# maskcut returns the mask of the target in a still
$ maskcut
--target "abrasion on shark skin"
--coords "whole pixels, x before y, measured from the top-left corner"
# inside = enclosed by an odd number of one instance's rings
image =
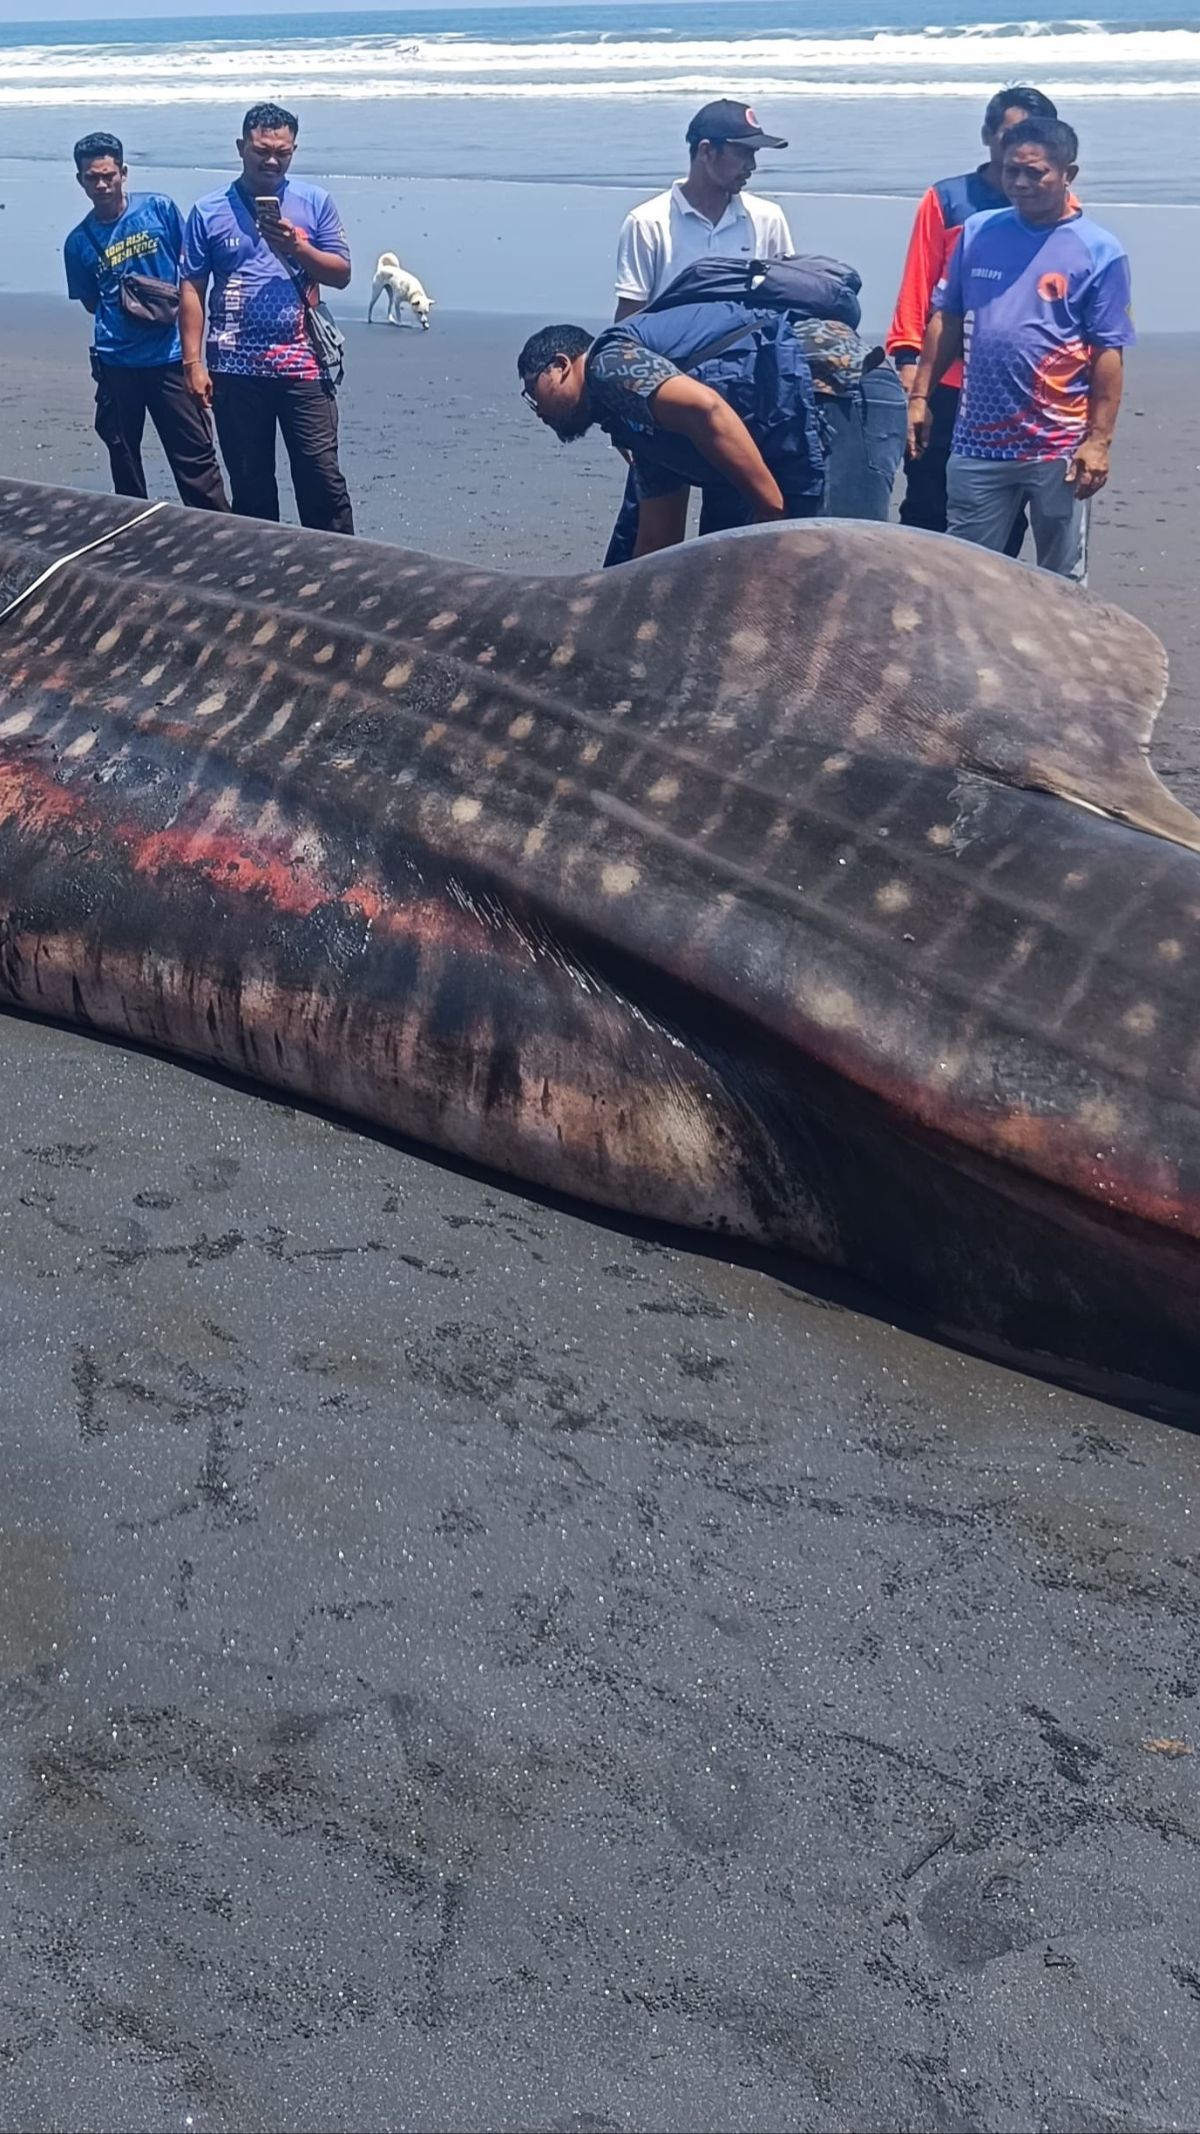
[[[390,547],[0,482],[0,1000],[249,1075],[527,1179],[622,1210],[784,1246],[851,1270],[974,1339],[1187,1388],[1200,1384],[1200,827],[1154,778],[1146,750],[1166,683],[1163,649],[1137,622],[1058,582],[938,536],[822,521],[701,542],[605,575],[546,580],[487,573]]]

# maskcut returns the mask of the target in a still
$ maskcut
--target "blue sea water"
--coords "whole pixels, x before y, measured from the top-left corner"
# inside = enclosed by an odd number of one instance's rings
[[[813,204],[846,196],[862,203],[859,220],[885,279],[915,196],[931,178],[975,161],[983,103],[1000,83],[1029,79],[1051,92],[1082,135],[1082,184],[1090,206],[1119,202],[1155,210],[1153,317],[1168,324],[1193,300],[1180,266],[1200,236],[1200,0],[1144,6],[1113,0],[1080,16],[1004,17],[1002,0],[595,0],[578,5],[540,4],[0,25],[0,287],[56,287],[59,234],[79,208],[68,153],[79,132],[104,125],[122,134],[138,183],[167,185],[185,205],[229,168],[239,119],[248,102],[272,96],[301,113],[301,168],[331,184],[351,219],[358,256],[396,243],[447,303],[539,309],[552,289],[597,314],[610,305],[612,239],[625,207],[680,173],[685,121],[698,104],[722,92],[746,97],[790,146],[762,160],[759,188],[785,200],[801,241],[818,241],[832,211]]]
[[[189,165],[213,151],[212,114],[220,110],[222,130],[250,99],[268,94],[299,108],[329,175],[496,177],[628,185],[661,174],[668,140],[676,161],[680,115],[724,89],[761,103],[793,145],[771,168],[779,185],[886,192],[921,184],[959,137],[975,135],[978,109],[999,82],[1035,79],[1079,122],[1094,196],[1200,201],[1197,106],[1200,101],[1200,0],[1164,9],[1118,1],[1084,18],[1000,19],[997,0],[634,0],[567,4],[141,20],[0,26],[0,106],[6,155],[39,160],[60,156],[71,116],[117,111],[130,120],[140,154],[160,164]]]

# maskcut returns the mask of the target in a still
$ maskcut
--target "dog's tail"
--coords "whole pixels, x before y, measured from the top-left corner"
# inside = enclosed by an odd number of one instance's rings
[[[399,269],[400,263],[397,255],[391,252],[385,252],[380,255],[377,265],[377,272],[386,268]]]

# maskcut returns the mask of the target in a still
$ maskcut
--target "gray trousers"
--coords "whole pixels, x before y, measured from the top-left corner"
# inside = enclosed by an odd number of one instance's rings
[[[1088,505],[1080,502],[1065,478],[1069,462],[1064,458],[1028,462],[979,460],[952,453],[947,468],[947,531],[953,536],[998,552],[1003,550],[1022,504],[1027,509],[1039,567],[1084,586],[1087,577]]]

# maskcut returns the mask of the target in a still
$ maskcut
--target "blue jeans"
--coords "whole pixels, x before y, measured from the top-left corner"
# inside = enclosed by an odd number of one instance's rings
[[[1086,585],[1089,511],[1066,480],[1068,458],[1021,462],[976,460],[952,453],[948,465],[948,532],[955,537],[995,551],[1003,551],[1019,509],[1027,510],[1034,538],[1038,567],[1082,585]]]
[[[893,487],[904,453],[907,428],[907,399],[901,381],[889,362],[868,371],[854,391],[844,396],[818,395],[818,405],[826,448],[825,516],[886,522]]]

